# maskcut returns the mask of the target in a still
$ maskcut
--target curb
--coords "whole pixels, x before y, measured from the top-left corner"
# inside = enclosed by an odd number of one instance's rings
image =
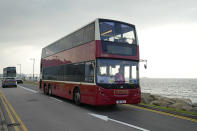
[[[147,105],[136,104],[138,105],[134,105],[136,106],[145,108],[149,109],[163,112],[172,114],[181,116],[186,117],[193,119],[196,119],[197,121],[197,116],[192,115],[188,114],[181,113],[179,112],[171,111],[163,109],[162,109],[155,107],[145,106]]]

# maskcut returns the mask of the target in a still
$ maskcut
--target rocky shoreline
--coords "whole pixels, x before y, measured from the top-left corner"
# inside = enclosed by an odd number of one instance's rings
[[[189,99],[174,98],[170,98],[164,97],[160,95],[147,93],[142,93],[142,101],[144,104],[148,104],[153,105],[166,107],[173,108],[180,110],[188,111],[192,112],[196,112],[197,114],[197,103],[191,103],[193,102]]]

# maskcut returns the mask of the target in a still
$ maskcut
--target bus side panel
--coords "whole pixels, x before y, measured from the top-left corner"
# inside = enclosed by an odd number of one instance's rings
[[[81,97],[81,102],[87,104],[91,105],[95,105],[96,104],[97,90],[96,86],[94,85],[86,85],[82,84],[80,85]]]
[[[54,91],[54,95],[69,99],[71,99],[72,101],[73,97],[72,91],[74,88],[74,84],[72,84],[61,82],[54,82],[53,91]]]
[[[124,104],[137,104],[141,102],[141,94],[140,87],[135,89],[104,89],[104,88],[94,85],[77,84],[73,84],[61,82],[55,82],[43,81],[41,91],[43,91],[43,87],[45,82],[47,88],[50,83],[50,88],[51,86],[52,90],[53,95],[54,95],[72,100],[73,100],[73,95],[74,87],[79,87],[81,95],[81,102],[85,104],[101,106],[102,105],[112,105],[117,104],[116,101],[121,100],[126,100],[126,103]],[[126,94],[121,94],[119,95],[115,94],[115,91],[117,90],[127,90],[128,93]]]
[[[68,99],[73,100],[73,92],[75,87],[79,87],[81,95],[81,102],[85,104],[94,105],[96,105],[97,89],[95,85],[76,84],[72,84],[64,82],[58,82],[46,81],[42,81],[42,88],[40,89],[43,93],[43,88],[45,83],[47,90],[48,88],[49,83],[52,90],[52,93],[53,95]]]
[[[42,87],[39,89],[43,92],[44,83],[46,85],[47,91],[48,89],[49,84],[51,89],[52,89],[52,93],[53,95],[65,98],[70,99],[72,100],[73,98],[73,94],[74,86],[76,86],[75,84],[71,84],[63,82],[57,82],[53,81],[55,82],[51,81],[44,81],[43,79],[42,83]]]
[[[97,42],[93,41],[92,42],[81,45],[70,49],[65,51],[63,51],[54,55],[44,58],[43,57],[41,61],[43,68],[44,68],[48,67],[61,65],[75,63],[87,61],[94,60],[95,58],[96,43]]]

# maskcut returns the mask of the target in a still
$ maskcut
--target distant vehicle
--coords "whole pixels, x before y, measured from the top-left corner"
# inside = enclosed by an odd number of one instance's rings
[[[16,67],[7,67],[3,69],[3,77],[16,77]]]
[[[22,84],[23,84],[23,80],[20,78],[16,78],[17,84],[21,83]]]
[[[96,19],[96,20],[55,42],[42,49],[40,77],[40,89],[45,94],[54,95],[73,100],[77,104],[83,103],[93,105],[104,105],[127,104],[136,104],[141,102],[141,92],[139,82],[139,48],[136,30],[134,25],[124,22],[106,19]]]
[[[2,81],[2,86],[3,88],[8,87],[17,87],[17,82],[15,78],[13,77],[4,77]]]

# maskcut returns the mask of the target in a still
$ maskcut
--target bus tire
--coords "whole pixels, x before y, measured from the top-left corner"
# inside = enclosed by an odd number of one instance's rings
[[[74,91],[74,101],[76,105],[81,105],[81,96],[79,88],[76,88]]]

